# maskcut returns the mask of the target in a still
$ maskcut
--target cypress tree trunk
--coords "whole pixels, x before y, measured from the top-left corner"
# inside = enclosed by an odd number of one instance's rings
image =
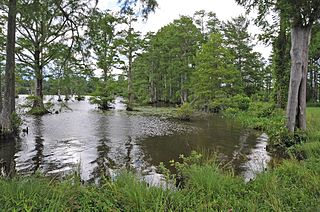
[[[4,99],[3,106],[1,114],[1,132],[5,134],[10,134],[13,130],[13,124],[11,120],[12,115],[15,111],[15,42],[16,20],[16,0],[9,0],[9,9],[8,18],[7,33],[6,56],[5,81],[4,79],[5,84],[4,93]]]
[[[128,74],[127,72],[128,78],[128,101],[127,110],[131,111],[132,109],[133,111],[133,104],[134,98],[133,89],[132,76],[133,78],[132,71],[132,63],[133,59],[132,52],[131,48],[129,49],[128,64]]]
[[[0,114],[1,116],[2,108],[2,69],[1,71],[2,67],[0,65]]]
[[[42,68],[40,64],[40,54],[41,50],[38,49],[40,49],[39,46],[35,46],[37,50],[36,49],[34,57],[35,59],[35,68],[34,66],[35,71],[35,75],[36,79],[35,84],[35,94],[36,98],[34,100],[33,105],[33,109],[37,109],[36,111],[37,115],[39,112],[39,115],[46,113],[46,111],[43,102],[43,79]]]
[[[314,70],[313,73],[313,89],[312,87],[313,91],[313,101],[316,102],[319,100],[319,95],[318,80],[318,75],[317,70]]]
[[[291,72],[290,79],[288,100],[287,109],[287,127],[290,132],[294,132],[296,127],[297,128],[305,130],[306,128],[306,85],[307,79],[308,57],[309,45],[310,41],[311,31],[311,24],[306,26],[293,26],[291,33],[291,64]]]

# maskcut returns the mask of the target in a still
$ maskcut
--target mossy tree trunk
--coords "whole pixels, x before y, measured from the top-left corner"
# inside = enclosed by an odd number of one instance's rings
[[[13,114],[15,111],[15,42],[16,20],[16,0],[9,0],[9,11],[8,16],[7,33],[6,56],[6,61],[4,86],[4,96],[3,107],[1,113],[0,121],[1,127],[1,132],[5,134],[11,134],[13,131],[13,124],[11,119]]]
[[[298,128],[304,130],[306,129],[306,89],[307,79],[308,59],[308,55],[309,47],[311,32],[311,25],[304,26],[293,26],[291,33],[291,71],[290,79],[288,100],[287,109],[287,127],[289,132],[293,132]]]
[[[128,101],[127,110],[133,110],[134,95],[133,88],[133,81],[132,64],[133,60],[132,51],[131,47],[129,47],[128,58],[128,71],[127,75],[128,79]]]
[[[274,95],[277,107],[285,109],[287,98],[288,93],[289,77],[290,71],[288,67],[290,63],[289,45],[290,41],[290,35],[288,35],[288,31],[289,27],[288,20],[284,16],[282,11],[280,11],[280,28],[279,33],[274,42],[274,56],[273,60],[274,64],[274,71],[275,83],[274,87],[275,95]]]
[[[2,100],[2,94],[3,96],[2,91],[2,68],[0,64],[0,115],[2,111],[2,103],[3,105]]]
[[[35,78],[36,76],[35,83],[35,97],[33,104],[33,109],[37,109],[37,111],[45,111],[45,109],[43,101],[43,76],[41,64],[40,59],[40,55],[41,51],[40,46],[38,43],[36,46],[35,44],[36,50],[34,56],[35,65],[34,63]]]

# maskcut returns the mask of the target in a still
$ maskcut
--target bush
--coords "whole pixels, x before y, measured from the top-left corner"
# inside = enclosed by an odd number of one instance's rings
[[[307,102],[307,107],[320,107],[320,102]]]
[[[22,107],[29,109],[30,109],[27,113],[30,115],[41,116],[49,113],[49,110],[53,107],[53,103],[50,100],[44,104],[44,107],[34,107],[33,105],[35,101],[40,102],[42,101],[40,97],[31,95],[25,98],[28,100],[26,102]]]
[[[16,113],[12,113],[14,114],[11,114],[11,118],[12,126],[14,132],[17,132],[19,128],[22,124],[22,120],[20,116]]]
[[[187,102],[185,102],[181,107],[177,109],[177,115],[179,119],[184,120],[190,120],[191,116],[193,113],[193,109],[191,105]]]
[[[114,96],[108,96],[110,97],[104,96],[96,96],[94,97],[90,97],[89,101],[93,104],[97,104],[99,108],[99,109],[104,110],[108,110],[112,107],[111,106],[110,104],[114,101]]]
[[[230,98],[220,98],[216,99],[209,104],[209,110],[212,112],[217,113],[228,108],[232,107],[232,103]]]
[[[300,159],[299,152],[297,155],[297,150],[294,148],[296,148],[300,145],[306,143],[306,142],[308,138],[306,132],[301,131],[297,131],[293,133],[288,132],[288,130],[284,127],[277,130],[273,130],[273,134],[269,134],[270,138],[269,150],[278,153],[280,156],[284,157],[288,157],[286,156],[291,155],[298,156]]]
[[[239,113],[239,109],[237,108],[228,108],[224,111],[224,115],[226,115],[228,117],[234,117]]]
[[[237,95],[233,97],[232,96],[231,100],[233,104],[233,108],[237,108],[244,111],[247,111],[250,105],[250,98],[246,96],[238,95]]]
[[[237,95],[230,98],[218,98],[209,104],[209,107],[210,111],[214,112],[218,112],[222,110],[227,110],[225,109],[231,108],[238,109],[243,111],[247,111],[250,105],[250,98],[246,96],[238,95]]]
[[[274,113],[275,109],[275,105],[274,103],[264,102],[251,102],[249,107],[249,111],[253,114],[252,115],[256,116],[260,118],[265,117],[269,117]]]
[[[97,87],[94,93],[90,94],[93,96],[88,100],[93,104],[97,104],[99,109],[104,110],[108,110],[111,108],[111,104],[114,100],[115,99],[115,95],[114,93],[116,89],[116,84],[111,79],[106,82],[102,81],[98,82]]]

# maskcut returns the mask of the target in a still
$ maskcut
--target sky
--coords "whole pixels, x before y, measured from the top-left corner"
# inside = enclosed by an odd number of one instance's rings
[[[155,13],[151,13],[148,18],[145,22],[141,22],[136,26],[136,30],[140,31],[144,33],[151,31],[156,32],[162,27],[168,24],[174,20],[179,18],[180,15],[188,15],[192,17],[195,11],[202,10],[215,12],[220,21],[226,21],[245,13],[244,8],[240,6],[233,0],[167,0],[157,0],[159,6],[156,10]],[[99,8],[104,9],[117,10],[118,8],[117,4],[118,0],[100,0],[98,6]],[[271,51],[271,46],[267,47],[259,42],[258,45],[254,50],[260,52],[267,60],[269,56]],[[256,26],[251,25],[249,28],[249,32],[252,34],[256,34],[260,32]]]

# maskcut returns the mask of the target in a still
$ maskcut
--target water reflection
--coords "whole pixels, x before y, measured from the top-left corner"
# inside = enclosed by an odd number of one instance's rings
[[[15,162],[14,157],[16,150],[16,142],[17,144],[16,138],[1,138],[0,136],[0,176],[10,176],[14,175],[15,171]]]
[[[249,181],[255,178],[255,176],[263,171],[267,168],[267,165],[271,158],[269,154],[266,150],[267,143],[268,139],[268,136],[264,133],[257,138],[257,143],[254,148],[251,149],[250,154],[248,154],[248,161],[241,165],[241,167],[244,171],[243,170],[243,174],[245,181]]]
[[[43,152],[44,146],[43,144],[44,140],[42,137],[42,131],[43,125],[41,117],[36,117],[33,124],[35,132],[35,148],[34,150],[35,154],[32,158],[32,159],[34,166],[32,169],[34,174],[37,170],[38,170],[43,163]]]
[[[188,155],[193,150],[203,149],[213,151],[218,151],[224,155],[224,160],[233,164],[241,173],[247,169],[245,165],[246,160],[244,156],[250,155],[257,144],[257,136],[242,128],[236,123],[222,119],[216,116],[212,116],[195,120],[191,122],[180,122],[153,116],[144,116],[125,112],[125,106],[119,97],[116,101],[115,106],[116,110],[105,112],[98,111],[94,105],[89,104],[88,99],[80,102],[72,100],[65,105],[56,101],[56,97],[50,97],[57,104],[56,109],[62,112],[58,114],[49,114],[42,117],[24,117],[25,126],[29,126],[29,134],[22,134],[18,146],[9,142],[0,142],[0,158],[4,172],[9,173],[12,169],[21,174],[30,174],[38,170],[48,175],[64,175],[79,169],[82,180],[96,180],[103,176],[113,176],[115,171],[123,168],[136,170],[146,175],[150,182],[161,177],[156,172],[156,167],[161,162],[166,162],[172,159],[177,160],[180,154]],[[11,166],[2,164],[13,164]]]

